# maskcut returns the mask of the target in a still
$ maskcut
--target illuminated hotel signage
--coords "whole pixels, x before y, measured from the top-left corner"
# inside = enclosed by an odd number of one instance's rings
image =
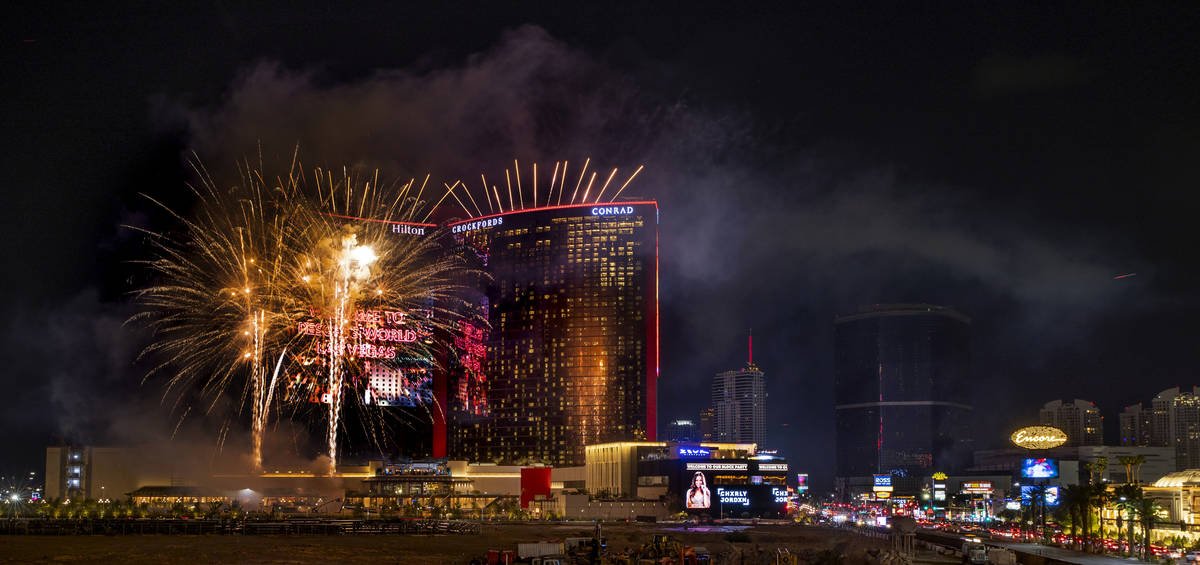
[[[418,227],[406,224],[392,224],[392,232],[397,234],[420,235],[425,235],[425,227]]]
[[[758,463],[758,471],[788,471],[788,466],[786,463],[782,464],[774,463]]]
[[[678,455],[681,457],[709,457],[712,452],[708,449],[697,447],[681,447],[678,448]]]
[[[618,215],[623,215],[632,214],[635,209],[631,206],[600,206],[591,208],[591,215],[595,216]]]
[[[686,464],[685,469],[691,471],[717,470],[722,471],[744,471],[748,470],[748,463],[728,463],[706,462],[691,462]]]
[[[1017,430],[1010,438],[1013,444],[1026,449],[1047,449],[1060,446],[1067,442],[1067,434],[1058,428],[1047,426],[1031,426]]]
[[[873,476],[873,490],[876,492],[889,492],[893,491],[892,480],[892,476],[889,474],[878,474]]]
[[[968,493],[983,494],[992,492],[992,483],[989,481],[976,481],[972,482],[962,482],[962,493]]]
[[[503,216],[482,220],[474,221],[456,225],[452,227],[452,233],[458,233],[497,226],[503,224]]]

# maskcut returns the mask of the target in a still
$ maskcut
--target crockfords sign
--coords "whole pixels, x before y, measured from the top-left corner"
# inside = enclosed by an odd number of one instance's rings
[[[1068,437],[1065,432],[1057,428],[1049,426],[1030,426],[1018,430],[1011,435],[1011,442],[1017,446],[1028,449],[1047,449],[1060,446],[1067,442]]]
[[[460,233],[468,231],[502,225],[504,219],[502,216],[484,220],[480,220],[456,225],[452,227],[452,233]]]

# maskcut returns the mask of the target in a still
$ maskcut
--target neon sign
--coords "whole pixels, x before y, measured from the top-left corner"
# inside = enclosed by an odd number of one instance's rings
[[[711,451],[707,449],[696,447],[678,447],[678,455],[681,457],[708,457],[711,455]]]
[[[1017,430],[1010,438],[1015,445],[1027,449],[1047,449],[1060,446],[1067,442],[1068,438],[1065,432],[1057,428],[1049,426],[1031,426]]]
[[[458,233],[497,226],[503,224],[503,216],[482,220],[456,225],[452,227],[452,233]]]
[[[685,470],[693,471],[698,470],[735,471],[744,471],[748,470],[748,463],[723,463],[701,462],[699,463],[686,463]]]
[[[631,206],[602,206],[600,207],[595,207],[591,208],[591,216],[621,215],[632,214],[635,209]]]

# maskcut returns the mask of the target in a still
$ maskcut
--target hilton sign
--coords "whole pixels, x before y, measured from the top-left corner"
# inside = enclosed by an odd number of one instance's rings
[[[1016,446],[1031,450],[1048,449],[1060,446],[1067,442],[1067,434],[1058,428],[1047,426],[1030,426],[1018,430],[1011,435],[1011,440]]]

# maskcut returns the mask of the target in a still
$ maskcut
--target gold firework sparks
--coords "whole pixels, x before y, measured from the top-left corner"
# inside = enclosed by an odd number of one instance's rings
[[[616,186],[612,181],[617,180],[618,168],[612,168],[603,178],[600,171],[592,170],[589,176],[590,157],[587,157],[579,173],[573,190],[569,197],[565,196],[569,161],[555,161],[548,189],[542,201],[538,191],[538,163],[531,163],[531,199],[525,200],[519,160],[514,160],[512,168],[505,168],[504,173],[508,194],[506,207],[496,186],[488,184],[484,174],[480,175],[483,200],[488,203],[489,214],[505,213],[544,206],[615,203],[638,175],[643,171],[645,165],[639,165],[607,199],[610,186]],[[448,192],[442,198],[452,195],[467,219],[485,215],[478,204],[470,185],[458,181],[451,185],[445,185]],[[598,190],[592,193],[598,177],[603,181]],[[465,193],[466,199],[459,197],[458,191]]]
[[[298,412],[315,397],[325,402],[326,442],[332,472],[336,468],[343,399],[370,400],[370,383],[364,372],[370,364],[387,365],[397,358],[434,360],[438,332],[448,333],[462,318],[457,281],[464,280],[461,260],[443,250],[436,227],[414,221],[430,206],[421,199],[428,176],[412,198],[413,181],[381,191],[376,173],[366,180],[348,171],[314,170],[309,181],[295,153],[286,175],[271,178],[246,163],[239,163],[239,183],[222,189],[196,158],[192,162],[199,182],[188,186],[197,200],[196,213],[185,217],[147,195],[177,220],[182,229],[172,233],[145,232],[153,258],[142,262],[154,276],[154,283],[134,293],[142,310],[130,320],[149,325],[155,337],[141,355],[157,361],[148,376],[167,372],[166,394],[197,390],[210,412],[224,395],[240,393],[240,405],[251,404],[252,457],[256,471],[261,468],[263,436],[273,408],[280,402],[291,402]],[[282,379],[302,394],[275,395]],[[305,378],[315,367],[323,378]]]

